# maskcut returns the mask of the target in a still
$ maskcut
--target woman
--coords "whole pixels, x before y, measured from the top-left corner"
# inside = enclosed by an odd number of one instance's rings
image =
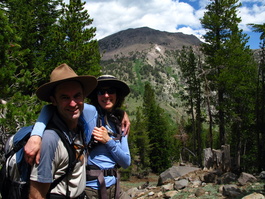
[[[98,117],[97,126],[99,127],[94,128],[92,135],[93,136],[89,145],[90,149],[88,158],[87,173],[86,193],[89,198],[103,198],[101,199],[110,198],[130,198],[122,191],[120,191],[119,182],[119,175],[117,171],[117,167],[127,168],[130,164],[131,160],[128,144],[128,137],[123,135],[121,128],[121,119],[123,118],[124,112],[120,109],[125,97],[129,94],[130,90],[127,84],[110,75],[103,75],[98,78],[98,86],[89,96],[91,104],[95,106],[98,112]]]

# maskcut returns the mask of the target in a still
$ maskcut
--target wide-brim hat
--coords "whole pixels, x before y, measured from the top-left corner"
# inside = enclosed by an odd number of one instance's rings
[[[102,75],[97,78],[98,82],[97,88],[106,87],[114,87],[120,90],[120,91],[123,96],[127,96],[130,92],[130,88],[129,87],[126,83],[122,81],[117,79],[115,76],[109,75]]]
[[[57,85],[67,81],[76,81],[80,82],[83,88],[84,92],[84,97],[88,96],[96,87],[97,85],[97,79],[93,76],[86,75],[82,76],[78,76],[71,67],[70,67],[66,64],[61,64],[61,65],[55,68],[52,72],[50,76],[50,82],[44,84],[37,89],[36,94],[39,99],[47,102],[51,102],[50,97],[51,96],[54,89]]]

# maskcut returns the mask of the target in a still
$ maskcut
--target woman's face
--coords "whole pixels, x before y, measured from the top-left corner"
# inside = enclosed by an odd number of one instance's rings
[[[114,106],[116,102],[117,97],[116,94],[116,89],[112,87],[103,87],[99,89],[98,88],[97,95],[99,105],[105,110],[110,111],[111,111]]]

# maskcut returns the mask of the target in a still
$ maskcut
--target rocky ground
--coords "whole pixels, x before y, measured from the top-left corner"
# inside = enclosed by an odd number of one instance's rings
[[[122,188],[135,199],[140,199],[169,198],[180,199],[190,198],[213,199],[238,199],[242,198],[247,199],[265,199],[265,176],[263,172],[257,176],[245,173],[241,173],[240,175],[236,175],[230,172],[223,173],[217,171],[203,170],[191,167],[172,167],[158,176],[151,174],[146,179],[141,179],[133,178],[128,181],[122,181],[121,184]]]

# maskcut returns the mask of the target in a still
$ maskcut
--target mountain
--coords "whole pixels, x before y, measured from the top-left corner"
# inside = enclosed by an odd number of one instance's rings
[[[146,27],[131,29],[124,30],[106,37],[100,40],[99,39],[99,43],[100,53],[104,53],[102,59],[107,60],[112,58],[116,55],[122,53],[127,54],[133,51],[142,51],[148,49],[150,45],[155,44],[166,49],[171,50],[179,49],[183,46],[197,46],[201,44],[201,42],[198,38],[193,35],[188,35],[181,33],[171,33],[163,31],[156,30]]]
[[[183,115],[179,92],[183,86],[179,77],[179,67],[177,61],[180,49],[184,46],[191,46],[195,51],[202,42],[196,37],[192,35],[186,35],[182,33],[172,33],[156,30],[146,27],[123,30],[99,40],[99,46],[102,57],[101,61],[102,73],[113,75],[122,80],[128,83],[131,89],[131,93],[126,99],[126,109],[131,117],[135,116],[136,108],[142,105],[142,98],[144,91],[145,82],[150,82],[155,92],[158,103],[172,119],[176,121],[178,119]]]

